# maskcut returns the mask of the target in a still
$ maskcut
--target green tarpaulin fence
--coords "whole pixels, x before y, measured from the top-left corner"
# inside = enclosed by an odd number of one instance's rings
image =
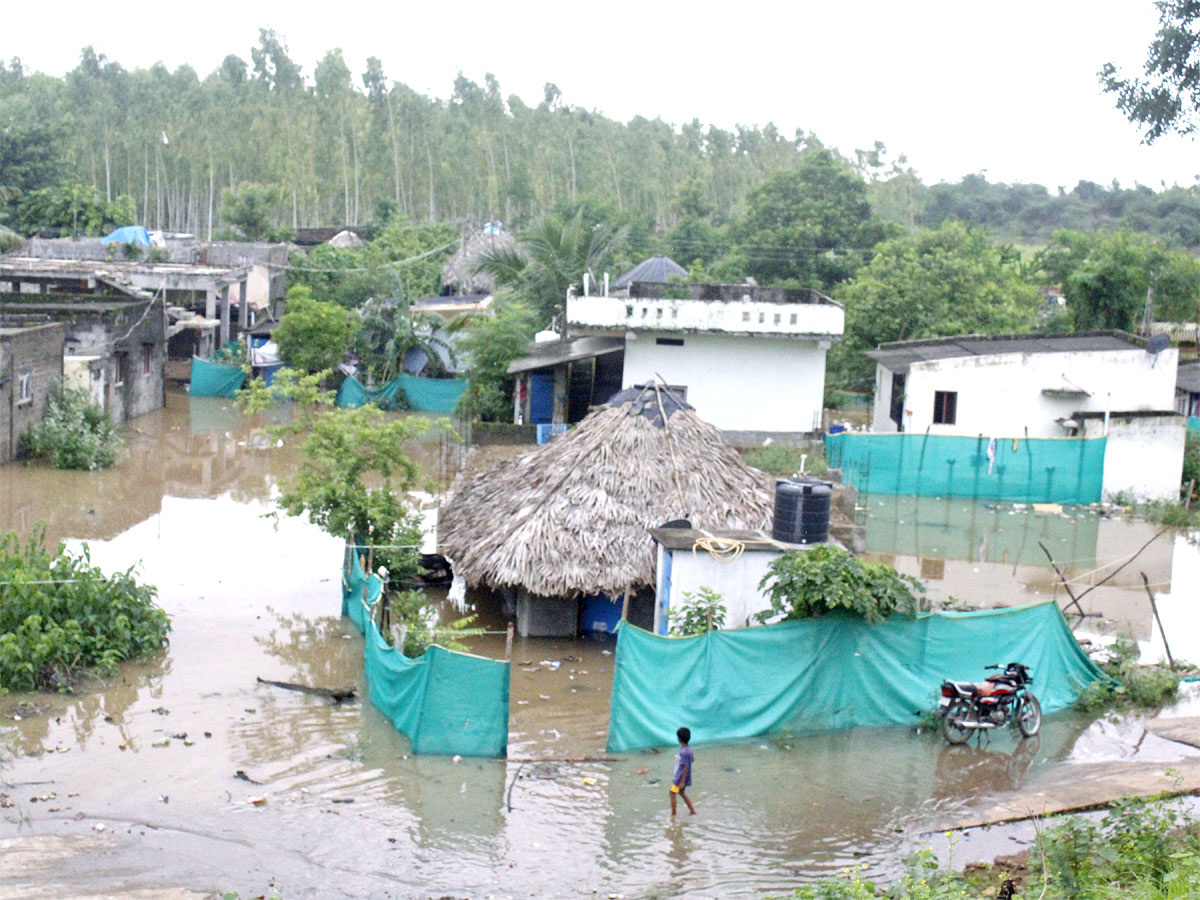
[[[215,363],[198,357],[193,357],[191,372],[189,392],[192,397],[218,397],[233,398],[242,385],[246,376],[240,367]]]
[[[1188,416],[1186,423],[1186,429],[1190,432],[1200,432],[1200,416]]]
[[[1048,713],[1071,705],[1085,685],[1106,676],[1083,653],[1054,601],[1014,609],[968,613],[934,613],[913,619],[897,616],[875,626],[849,614],[830,614],[814,619],[709,633],[700,637],[677,639],[660,637],[623,622],[619,628],[607,749],[614,752],[673,744],[678,726],[689,726],[695,742],[735,739],[778,731],[817,732],[860,726],[913,725],[918,714],[935,706],[942,679],[982,680],[985,665],[1017,661],[1031,667],[1035,680],[1032,689]]]
[[[377,575],[364,576],[357,554],[348,548],[343,573],[342,613],[352,619],[365,638],[364,663],[370,699],[412,743],[413,753],[505,758],[507,750],[510,664],[506,662],[450,651],[434,645],[417,659],[408,658],[384,641],[363,603],[376,603],[383,587]]]
[[[987,499],[1027,503],[1087,504],[1101,501],[1106,438],[997,438],[918,434],[888,434],[845,432],[825,435],[826,457],[830,466],[841,469],[843,482],[866,494],[893,494]]]
[[[349,377],[344,381],[336,399],[336,406],[353,408],[372,403],[384,409],[392,409],[396,404],[397,395],[402,391],[410,407],[415,410],[424,412],[445,413],[453,412],[468,382],[463,379],[437,379],[416,377],[408,374],[402,374],[379,388],[366,388],[356,379]]]

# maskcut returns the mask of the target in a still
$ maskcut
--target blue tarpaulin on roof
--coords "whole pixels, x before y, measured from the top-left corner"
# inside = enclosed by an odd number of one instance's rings
[[[139,246],[149,246],[151,242],[147,229],[143,226],[125,226],[116,229],[101,239],[102,244],[107,244],[115,242],[133,244]]]

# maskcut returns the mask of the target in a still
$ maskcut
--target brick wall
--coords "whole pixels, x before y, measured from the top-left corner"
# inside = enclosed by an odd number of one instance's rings
[[[43,418],[51,389],[63,379],[62,355],[65,329],[57,322],[9,332],[0,337],[0,424],[0,461],[9,461],[16,456],[20,438],[29,426]],[[28,376],[30,399],[21,399],[23,376]]]

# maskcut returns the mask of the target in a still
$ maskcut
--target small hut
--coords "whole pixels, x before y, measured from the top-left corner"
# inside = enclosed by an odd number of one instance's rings
[[[444,288],[456,295],[489,294],[495,290],[495,280],[490,274],[479,269],[479,263],[483,255],[513,248],[517,241],[501,222],[487,222],[482,228],[464,233],[460,246],[443,265],[442,280]]]
[[[669,389],[658,384],[621,391],[562,436],[488,470],[460,480],[441,512],[439,546],[469,585],[499,589],[513,604],[522,636],[574,636],[578,631],[580,603],[603,594],[606,602],[619,604],[627,594],[636,600],[629,616],[635,622],[653,620],[653,591],[656,580],[656,547],[647,530],[674,520],[686,520],[698,529],[768,529],[773,501],[760,473],[746,465],[715,429]]]

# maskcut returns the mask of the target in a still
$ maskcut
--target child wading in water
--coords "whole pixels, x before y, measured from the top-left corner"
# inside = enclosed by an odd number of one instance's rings
[[[677,806],[677,795],[682,797],[691,815],[695,815],[696,811],[686,792],[686,788],[691,786],[694,755],[689,745],[691,735],[688,727],[682,727],[677,730],[677,735],[681,748],[677,756],[670,791],[671,815],[675,817]]]

